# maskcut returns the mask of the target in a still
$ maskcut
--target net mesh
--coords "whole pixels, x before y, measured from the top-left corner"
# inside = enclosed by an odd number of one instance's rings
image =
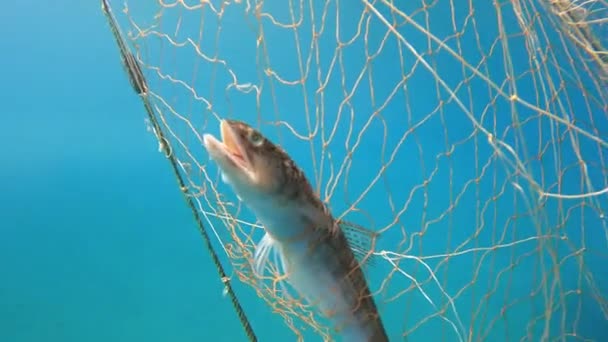
[[[269,313],[256,315],[276,322],[273,332],[258,331],[262,341],[283,329],[300,339],[333,338],[322,317],[297,297],[286,296],[279,284],[285,278],[271,261],[269,277],[258,279],[252,273],[253,250],[264,231],[223,182],[202,146],[202,133],[218,133],[220,118],[234,118],[250,123],[289,152],[337,218],[377,232],[372,251],[377,260],[365,270],[389,336],[396,339],[470,341],[595,339],[608,331],[597,331],[608,319],[607,280],[600,276],[608,257],[607,195],[608,99],[608,56],[600,37],[608,37],[606,1],[506,1],[326,1],[180,0],[152,2],[126,1],[117,16],[148,81],[148,94],[167,138],[158,147],[176,157],[188,183],[181,190],[194,199],[224,251],[233,279],[242,282],[242,296],[254,295],[245,311]]]

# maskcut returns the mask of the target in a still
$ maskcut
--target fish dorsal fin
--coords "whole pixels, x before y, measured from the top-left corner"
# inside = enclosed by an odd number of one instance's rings
[[[379,234],[364,227],[351,222],[340,220],[338,223],[348,242],[351,249],[359,263],[364,267],[375,266],[378,260],[378,256],[370,253],[374,251],[376,242],[379,237]]]
[[[337,220],[338,225],[345,236],[349,244],[351,250],[354,254],[357,260],[363,268],[376,265],[379,257],[370,253],[375,250],[375,244],[379,236],[379,234],[360,225],[344,220]],[[319,215],[319,207],[311,205],[305,205],[299,208],[301,214],[308,220],[314,224],[320,226],[326,226],[330,224],[334,227],[335,222],[331,214],[328,205],[323,204],[324,215]]]

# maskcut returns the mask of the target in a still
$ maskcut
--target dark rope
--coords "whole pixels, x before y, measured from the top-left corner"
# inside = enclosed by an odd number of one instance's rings
[[[167,157],[170,163],[178,182],[180,189],[186,189],[185,181],[179,171],[178,162],[173,154],[166,151],[171,151],[170,144],[156,118],[155,112],[148,97],[148,87],[146,81],[139,64],[133,55],[129,50],[118,28],[118,26],[106,0],[101,0],[102,9],[107,19],[114,37],[119,48],[124,68],[128,75],[131,84],[135,92],[141,97],[146,111],[160,142],[165,149]],[[257,342],[257,338],[243,309],[234,291],[217,254],[212,244],[201,218],[191,197],[187,196],[185,190],[182,190],[187,203],[191,210],[207,249],[211,255],[212,259],[225,286],[226,290],[250,341]]]

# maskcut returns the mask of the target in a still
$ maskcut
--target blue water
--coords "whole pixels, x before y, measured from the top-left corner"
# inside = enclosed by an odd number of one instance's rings
[[[4,4],[0,16],[0,58],[3,147],[0,162],[0,341],[240,341],[246,338],[228,299],[222,296],[223,288],[170,169],[153,135],[146,131],[144,108],[125,77],[117,51],[98,2],[64,0],[49,8],[33,0]],[[439,167],[428,188],[415,191],[400,224],[381,239],[381,248],[396,249],[406,230],[406,246],[421,224],[445,212],[465,183],[474,178],[493,152],[489,145],[469,140],[449,158],[435,157],[473,132],[471,124],[445,91],[438,90],[445,102],[443,116],[435,115],[404,142],[386,176],[400,208],[412,190]],[[476,282],[455,301],[464,327],[474,326],[474,339],[491,326],[487,341],[516,341],[525,336],[527,323],[544,312],[542,295],[528,296],[540,283],[539,258],[525,257],[519,266],[503,275],[499,272],[539,246],[535,242],[501,250],[481,263],[482,252],[452,259],[437,272],[447,292],[453,295],[471,281],[472,270],[480,265]],[[601,273],[606,261],[606,224],[592,208],[574,209],[558,232],[557,201],[548,200],[541,217],[543,234],[567,234],[574,248],[555,241],[561,272],[565,308],[556,306],[550,332],[559,332],[563,311],[566,330],[599,342],[608,336],[607,322],[583,279],[580,298],[568,292],[579,287],[579,269],[576,258],[564,258],[584,245],[592,252],[584,258],[603,299],[608,281]],[[524,218],[515,223],[508,221],[512,214],[526,211],[524,197],[509,184],[503,198],[480,215],[475,191],[465,192],[451,218],[428,228],[423,237],[415,238],[410,254],[420,256],[446,253],[473,235],[481,217],[489,227],[465,248],[496,245],[539,235],[534,221]],[[381,119],[372,123],[355,157],[348,185],[338,183],[331,208],[339,214],[347,209],[343,192],[361,193],[384,162],[378,156],[386,134],[386,146],[395,146],[411,123],[419,121],[437,105],[436,83],[430,74],[419,71],[408,80],[407,99],[402,91],[381,113],[389,126],[385,135]],[[220,72],[210,81],[210,65],[199,64],[197,91],[214,98],[214,110],[220,114],[256,122],[283,119],[302,132],[307,130],[301,87],[275,87],[276,108],[267,89],[262,96],[263,109],[258,112],[255,96],[224,90],[229,78]],[[339,128],[329,150],[343,158],[347,139],[353,144],[369,115],[386,98],[401,77],[396,44],[393,39],[373,67],[375,103],[369,101],[369,80],[366,74],[351,106],[344,106],[339,127],[354,126],[355,134]],[[383,302],[412,283],[396,275],[388,291],[377,297],[391,340],[401,340],[400,335],[424,317],[436,312],[417,291],[411,291],[392,303]],[[228,10],[223,20],[222,56],[228,56],[242,83],[257,81],[255,32],[245,26],[236,10]],[[251,289],[234,282],[260,341],[293,340],[294,336]],[[473,78],[471,95],[462,89],[456,94],[484,125],[502,133],[513,120],[508,102],[501,98],[486,117],[479,119],[485,106],[492,99],[484,82]],[[470,26],[463,37],[465,59],[478,62],[482,55],[476,45],[478,38],[485,54],[497,35],[495,10],[491,4],[475,4],[477,12],[487,11],[489,16],[476,16],[478,37]],[[308,144],[271,125],[260,125],[266,135],[281,142],[321,190],[330,183],[327,163],[316,182]],[[270,24],[265,30],[274,69],[282,74],[298,75],[292,31],[271,30]],[[521,129],[524,140],[510,132],[502,138],[520,153],[538,153],[537,133],[552,130],[549,120],[543,118]],[[358,205],[374,215],[375,230],[393,220],[383,184],[373,189]],[[587,124],[594,119],[600,138],[607,141],[607,118],[597,103],[587,116],[586,98],[575,94],[577,86],[567,87],[570,109],[586,108],[581,121]],[[164,69],[186,77],[193,75],[192,53],[164,46]],[[408,341],[457,340],[450,327],[437,317],[410,335]],[[444,52],[434,57],[434,67],[452,89],[463,79],[462,67]],[[325,89],[326,122],[335,123],[344,93],[336,76]],[[363,40],[344,50],[347,84],[352,85],[361,72]],[[477,187],[484,201],[497,191],[493,176],[502,184],[508,169],[495,162]],[[530,163],[535,179],[545,179],[548,188],[558,180],[550,152],[541,163]],[[575,193],[581,189],[579,170],[566,171],[551,192]],[[606,148],[581,138],[582,155],[586,160],[607,163]],[[498,44],[488,65],[493,80],[504,80],[503,48]],[[525,77],[517,83],[517,94],[535,104],[537,83]],[[524,38],[512,37],[509,48],[513,60],[527,60]],[[400,31],[423,53],[427,39],[418,31],[405,27]],[[176,100],[190,95],[177,92],[168,95],[178,109],[195,112],[199,105]],[[420,280],[428,278],[428,272],[410,260],[399,265]],[[370,29],[370,51],[376,50],[385,31],[377,22]],[[328,46],[319,66],[325,71],[330,66],[333,37],[324,36],[320,44]],[[606,186],[606,172],[592,166],[589,174],[596,189]],[[389,272],[386,263],[370,271],[370,282],[376,286]],[[217,124],[192,115],[197,130],[217,133]],[[423,287],[438,305],[446,305],[446,299],[431,282]],[[441,38],[451,32],[451,23],[432,22],[432,32]],[[577,161],[566,140],[560,169]],[[358,19],[361,7],[341,5],[343,18]],[[287,6],[266,5],[265,9],[288,21]],[[308,105],[314,109],[316,87],[307,83]],[[542,324],[536,323],[527,341],[539,340]],[[207,12],[205,25],[212,33],[218,22]],[[449,15],[449,7],[435,6],[432,12],[434,16]],[[608,205],[605,195],[593,202],[606,213]],[[349,219],[372,226],[366,215],[352,215]],[[140,17],[151,22],[153,10],[141,8]],[[342,37],[354,34],[356,25],[344,25]],[[522,118],[535,114],[521,105],[517,111]],[[558,56],[567,72],[571,61],[563,53]],[[407,71],[416,63],[411,54],[404,59]],[[544,253],[546,273],[551,273],[550,254]],[[516,75],[529,68],[529,64],[515,64]],[[202,47],[212,49],[216,40],[204,39]],[[456,11],[461,26],[468,10]],[[300,32],[302,41],[310,40],[309,32]],[[529,192],[522,178],[512,178]],[[115,2],[115,13],[120,16],[121,2]],[[498,313],[508,304],[506,319]],[[443,127],[448,127],[449,137],[444,142]],[[505,9],[505,20],[516,21]],[[159,56],[151,54],[147,60],[155,62]],[[474,310],[483,312],[472,322]],[[176,19],[167,11],[167,23]],[[426,260],[434,268],[439,260]],[[446,316],[455,320],[449,307]],[[322,148],[316,144],[316,159]],[[311,48],[303,43],[304,54]]]

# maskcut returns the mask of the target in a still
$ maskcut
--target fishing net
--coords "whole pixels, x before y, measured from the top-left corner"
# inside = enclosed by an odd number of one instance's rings
[[[218,135],[220,118],[244,120],[287,150],[346,229],[372,238],[360,244],[370,248],[372,261],[364,267],[390,339],[465,341],[527,341],[599,338],[608,318],[608,281],[600,276],[608,259],[608,195],[608,57],[601,37],[608,37],[608,4],[604,1],[506,1],[326,1],[180,0],[152,2],[128,1],[113,10],[147,81],[147,95],[164,135],[150,127],[159,139],[159,149],[178,161],[179,171],[186,181],[181,189],[196,205],[230,273],[222,280],[235,284],[254,327],[273,322],[272,331],[256,330],[262,341],[282,335],[286,340],[332,338],[325,322],[299,298],[286,295],[279,284],[284,278],[271,261],[267,279],[257,279],[252,272],[253,250],[264,231],[221,178],[202,145],[202,133]]]

